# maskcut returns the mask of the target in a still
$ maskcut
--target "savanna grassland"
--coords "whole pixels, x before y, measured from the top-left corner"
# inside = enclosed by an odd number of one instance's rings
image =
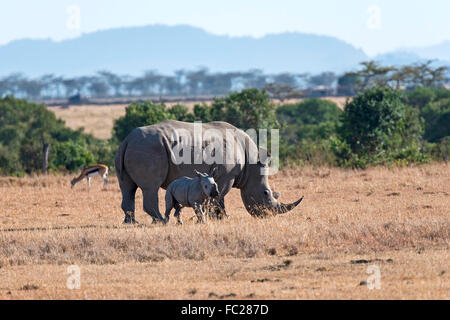
[[[194,211],[186,208],[183,213],[185,224],[179,227],[172,218],[168,226],[151,224],[151,219],[142,211],[142,197],[138,191],[136,219],[141,223],[135,226],[124,226],[120,204],[121,198],[117,180],[111,176],[109,186],[103,189],[101,180],[94,180],[89,191],[83,181],[72,190],[69,183],[71,176],[34,176],[22,178],[0,177],[0,299],[125,299],[227,299],[450,299],[450,249],[450,167],[445,163],[401,168],[372,168],[365,171],[321,168],[285,169],[270,179],[272,189],[281,192],[281,199],[286,202],[305,196],[300,206],[287,214],[265,219],[253,219],[244,209],[238,190],[234,189],[225,197],[229,218],[200,225],[191,220]],[[69,290],[66,286],[68,265],[79,265],[81,272],[81,289]],[[366,284],[368,279],[367,268],[373,265],[378,266],[381,273],[381,289],[369,290]]]

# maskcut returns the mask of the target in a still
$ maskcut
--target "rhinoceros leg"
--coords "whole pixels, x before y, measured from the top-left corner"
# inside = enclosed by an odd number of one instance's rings
[[[158,191],[167,177],[169,166],[169,161],[165,147],[161,143],[157,136],[148,136],[145,140],[135,144],[129,142],[124,159],[124,163],[126,172],[138,187],[142,190],[143,196],[143,208],[146,213],[152,217],[153,223],[165,221],[160,212],[158,206]]]
[[[132,223],[132,224],[136,223],[135,216],[135,194],[137,189],[137,185],[133,182],[129,176],[125,173],[121,179],[119,179],[119,182],[122,194],[122,202],[121,206],[125,214],[124,223],[129,224],[127,223]]]
[[[143,195],[143,203],[144,211],[152,217],[153,221],[153,223],[160,222],[165,222],[165,220],[162,216],[159,211],[158,202],[158,192],[159,187],[160,186],[147,189],[142,189]]]
[[[166,192],[165,199],[166,210],[165,211],[165,223],[168,223],[170,218],[170,214],[172,209],[175,206],[173,196],[169,193],[171,192]]]

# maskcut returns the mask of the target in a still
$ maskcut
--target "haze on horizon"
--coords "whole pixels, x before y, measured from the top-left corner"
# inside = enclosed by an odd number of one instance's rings
[[[288,32],[300,32],[334,36],[364,50],[370,56],[404,48],[429,46],[450,40],[450,20],[448,16],[450,9],[450,0],[395,0],[346,0],[337,2],[333,0],[317,0],[313,2],[280,0],[276,2],[265,0],[229,1],[225,4],[217,1],[198,0],[186,1],[168,0],[163,2],[159,1],[129,0],[98,0],[94,2],[86,0],[43,0],[36,2],[17,0],[13,2],[5,2],[0,5],[0,46],[17,39],[31,38],[35,39],[50,38],[56,41],[79,36],[83,34],[105,29],[156,24],[176,25],[183,24],[199,27],[211,33],[232,36],[248,36],[259,37],[269,34]]]

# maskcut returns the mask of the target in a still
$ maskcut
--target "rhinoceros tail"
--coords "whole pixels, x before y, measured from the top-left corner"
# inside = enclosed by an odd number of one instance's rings
[[[124,166],[124,158],[128,143],[127,139],[125,139],[120,145],[116,153],[115,162],[115,166],[117,177],[122,180],[123,178],[123,174],[125,169]]]

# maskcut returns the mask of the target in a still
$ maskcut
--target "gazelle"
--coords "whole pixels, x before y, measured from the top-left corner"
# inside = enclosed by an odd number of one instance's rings
[[[92,166],[84,167],[82,171],[78,177],[74,178],[71,182],[71,183],[73,189],[74,185],[83,179],[86,178],[88,183],[88,187],[90,187],[90,181],[91,177],[95,176],[99,176],[103,178],[105,187],[108,183],[107,174],[108,176],[108,166],[101,164],[100,164]]]

